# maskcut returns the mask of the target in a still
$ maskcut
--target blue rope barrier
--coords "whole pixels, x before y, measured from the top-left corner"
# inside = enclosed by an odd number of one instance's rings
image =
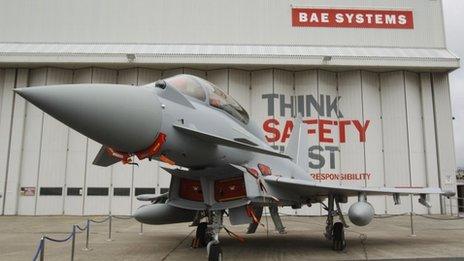
[[[104,219],[99,221],[97,220],[91,220],[93,219],[89,220],[94,223],[103,223],[107,221],[112,217],[110,216],[108,216],[108,217]]]
[[[62,242],[66,242],[71,239],[76,235],[76,232],[74,228],[72,232],[65,238],[63,239],[57,239],[46,236],[42,237],[35,253],[32,259],[32,261],[36,261],[39,257],[39,256],[44,250],[44,244],[45,240],[49,240],[49,241],[61,243]],[[89,222],[98,223],[103,223],[111,219],[111,218],[122,219],[127,220],[132,219],[132,216],[110,216],[112,215],[108,216],[102,220],[96,220],[88,219],[88,220],[87,224],[83,227],[78,226],[80,225],[74,225],[74,227],[81,231],[89,230],[89,226],[90,226]],[[111,236],[111,223],[110,225],[110,238]],[[86,243],[87,244],[88,244],[88,238]],[[88,248],[88,245],[85,247]]]
[[[456,217],[435,217],[430,215],[414,214],[417,216],[429,219],[438,220],[443,220],[447,221],[454,220],[460,220],[464,219],[464,217],[454,216]]]
[[[111,216],[114,218],[124,220],[128,220],[134,218],[131,216]]]
[[[54,242],[58,242],[58,243],[62,242],[66,242],[75,236],[75,231],[72,231],[67,237],[63,239],[55,239],[47,236],[43,236],[41,239],[38,247],[35,254],[32,259],[34,261],[36,261],[39,256],[39,255],[44,249],[44,240],[48,240]]]
[[[78,225],[75,225],[77,229],[81,231],[85,231],[88,227],[87,225],[82,228]]]
[[[47,236],[43,236],[40,241],[39,245],[34,256],[33,255],[32,261],[36,261],[40,254],[44,249],[44,240],[49,240],[53,242],[66,242],[72,238],[75,234],[74,230],[73,232],[68,235],[69,236],[64,239],[55,239]]]
[[[55,242],[65,242],[71,239],[72,237],[75,233],[73,232],[69,234],[69,236],[64,239],[56,239],[45,236],[44,239],[45,239]]]

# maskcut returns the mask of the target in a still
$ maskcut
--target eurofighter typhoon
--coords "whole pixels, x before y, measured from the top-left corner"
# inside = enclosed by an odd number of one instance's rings
[[[161,161],[172,167],[163,168],[172,175],[169,192],[161,195],[139,195],[138,199],[150,203],[139,208],[134,214],[135,219],[144,224],[165,224],[181,222],[190,222],[197,227],[196,236],[191,244],[195,247],[206,247],[209,260],[221,260],[223,256],[218,235],[223,226],[223,218],[226,213],[232,225],[249,224],[247,233],[255,233],[265,206],[269,207],[273,222],[279,232],[285,233],[278,211],[278,206],[290,206],[294,208],[321,202],[327,212],[325,237],[333,242],[333,250],[343,250],[346,246],[344,230],[347,226],[339,204],[348,203],[348,197],[357,197],[358,201],[350,206],[348,216],[352,224],[364,226],[370,223],[374,216],[374,210],[369,201],[370,195],[391,195],[396,205],[400,203],[400,195],[419,195],[419,202],[428,207],[427,194],[452,195],[437,188],[377,188],[355,187],[321,183],[311,177],[299,160],[306,126],[298,115],[293,121],[293,129],[284,153],[277,152],[265,141],[263,133],[250,119],[246,111],[230,96],[208,81],[189,75],[178,75],[140,87],[112,84],[75,84],[15,89],[16,93],[66,125],[103,145],[92,164],[104,167],[117,163],[133,164],[133,158]]]

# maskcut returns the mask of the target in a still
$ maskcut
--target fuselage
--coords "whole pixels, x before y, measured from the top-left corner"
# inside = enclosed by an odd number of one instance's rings
[[[162,120],[160,132],[167,134],[166,142],[163,146],[161,153],[171,159],[177,165],[194,169],[199,169],[230,164],[256,168],[257,164],[264,164],[271,166],[274,174],[308,179],[309,177],[302,169],[289,159],[267,155],[210,143],[188,136],[174,128],[174,124],[181,124],[201,131],[232,140],[236,140],[270,150],[274,150],[265,140],[264,135],[260,128],[250,119],[243,121],[231,114],[211,104],[211,91],[202,85],[207,84],[213,85],[201,79],[194,77],[205,92],[204,100],[199,99],[183,94],[193,107],[186,106],[172,99],[166,98],[161,94],[166,90],[150,86],[146,86],[156,92],[162,107]],[[168,82],[167,88],[177,89]]]
[[[259,165],[264,165],[272,171],[272,175],[303,179],[310,179],[305,171],[288,158],[282,157],[267,144],[261,131],[250,119],[247,112],[231,97],[209,82],[191,75],[179,75],[140,87],[111,84],[86,84],[51,86],[17,89],[16,92],[38,107],[65,124],[86,136],[102,144],[102,148],[93,163],[100,166],[109,166],[119,161],[130,163],[132,158],[159,160],[172,165],[183,167],[190,171],[172,173],[170,197],[171,204],[176,203],[175,194],[172,189],[179,191],[196,188],[199,181],[204,188],[211,186],[217,189],[216,183],[232,178],[242,178],[241,185],[247,186],[247,190],[240,194],[240,199],[231,201],[226,204],[214,199],[214,191],[204,191],[209,195],[196,198],[184,197],[178,193],[178,206],[193,209],[202,209],[214,206],[224,209],[228,207],[247,204],[246,200],[262,196],[263,192],[250,177],[247,173],[249,169],[259,169]],[[205,140],[179,130],[180,127],[211,137]],[[182,186],[181,182],[192,180],[198,183],[191,183],[188,188]],[[232,142],[241,146],[229,146]],[[217,141],[228,141],[229,145]]]

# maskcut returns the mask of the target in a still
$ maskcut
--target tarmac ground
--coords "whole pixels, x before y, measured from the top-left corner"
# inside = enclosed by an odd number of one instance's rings
[[[331,242],[324,239],[323,234],[325,217],[301,217],[287,216],[282,218],[288,234],[282,235],[275,232],[270,218],[262,220],[264,227],[260,226],[256,234],[245,235],[246,226],[225,226],[245,239],[244,244],[230,237],[222,229],[220,237],[224,260],[386,260],[419,259],[440,260],[464,260],[464,219],[452,220],[438,220],[414,215],[414,226],[415,236],[411,236],[410,216],[401,216],[386,218],[377,218],[369,225],[363,228],[352,226],[346,230],[347,248],[344,252],[335,252],[331,250]],[[139,234],[141,225],[133,219],[112,219],[112,240],[108,241],[108,223],[91,223],[89,246],[92,250],[84,251],[86,235],[84,231],[76,235],[75,260],[207,260],[205,249],[191,249],[190,245],[196,230],[187,223],[153,226],[143,225],[143,234]],[[70,232],[74,223],[83,227],[88,217],[66,216],[45,216],[35,217],[13,216],[0,216],[0,260],[32,260],[42,234],[57,239],[65,238]],[[70,241],[63,243],[45,241],[44,260],[70,260],[71,248]],[[451,216],[432,216],[438,219],[449,219]],[[101,221],[104,217],[90,217]]]

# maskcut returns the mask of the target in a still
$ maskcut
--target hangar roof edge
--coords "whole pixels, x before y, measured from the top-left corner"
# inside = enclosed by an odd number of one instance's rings
[[[378,47],[324,46],[307,46],[297,45],[293,46],[281,45],[226,45],[172,44],[98,44],[78,43],[74,44],[62,43],[0,43],[0,66],[33,64],[74,65],[93,64],[97,65],[108,64],[117,67],[132,65],[148,65],[167,66],[176,64],[183,65],[206,65],[212,67],[219,65],[223,65],[256,67],[269,66],[291,68],[321,67],[338,69],[351,67],[385,69],[389,68],[420,70],[449,71],[459,68],[460,64],[458,57],[445,48],[412,48]]]

